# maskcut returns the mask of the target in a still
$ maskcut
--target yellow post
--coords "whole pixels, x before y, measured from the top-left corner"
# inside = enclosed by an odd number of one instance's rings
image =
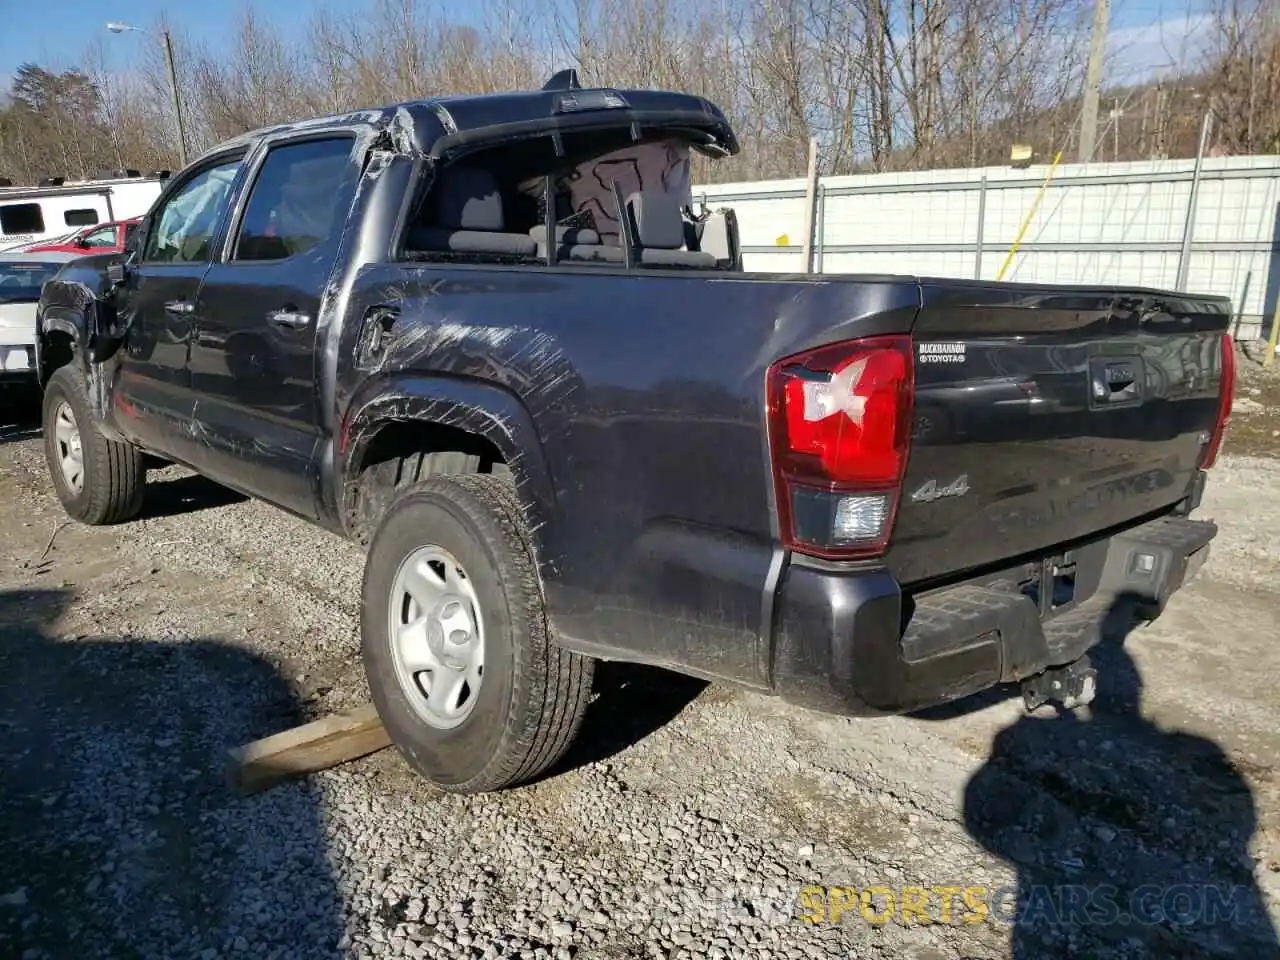
[[[997,282],[1002,280],[1016,253],[1052,179],[1061,160],[1064,151],[1059,150],[1055,157],[1036,197],[996,277]]]

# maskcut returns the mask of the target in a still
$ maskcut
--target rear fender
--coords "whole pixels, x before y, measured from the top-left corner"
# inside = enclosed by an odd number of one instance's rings
[[[541,442],[529,412],[515,395],[494,384],[468,379],[407,374],[374,380],[354,396],[340,426],[336,446],[334,472],[341,482],[336,485],[338,516],[349,534],[354,532],[350,527],[356,482],[370,443],[380,428],[395,422],[418,422],[452,427],[480,436],[493,444],[508,465],[533,538],[536,557],[543,577],[554,574],[555,564],[545,547],[546,526],[553,516],[557,496]]]

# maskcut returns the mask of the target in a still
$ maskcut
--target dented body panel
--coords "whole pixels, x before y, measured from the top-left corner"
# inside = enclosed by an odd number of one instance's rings
[[[706,672],[763,684],[760,644],[767,632],[763,606],[775,538],[764,424],[763,372],[775,358],[835,336],[907,330],[919,303],[916,283],[894,279],[815,283],[806,278],[755,278],[741,275],[713,281],[690,273],[631,275],[589,269],[556,270],[387,265],[364,270],[349,305],[349,317],[377,319],[382,311],[397,317],[375,353],[362,343],[363,321],[344,325],[336,387],[340,415],[337,475],[349,478],[372,431],[387,419],[423,419],[468,429],[490,439],[506,458],[530,516],[550,611],[561,638],[582,649],[695,665]],[[702,562],[734,556],[731,564]]]
[[[1204,477],[1195,460],[1218,380],[1211,356],[1187,357],[1226,325],[1221,302],[1196,298],[1135,319],[1158,299],[1154,293],[922,281],[909,277],[772,275],[573,265],[422,263],[397,259],[408,216],[438,164],[483,142],[517,136],[531,124],[555,131],[604,122],[590,114],[557,113],[559,92],[432,101],[258,130],[214,149],[173,179],[155,209],[202,168],[231,156],[242,160],[204,261],[156,266],[125,256],[84,257],[47,285],[39,313],[47,351],[59,336],[74,341],[103,430],[344,536],[361,539],[392,493],[364,483],[371,450],[387,427],[447,428],[486,442],[509,469],[527,519],[552,627],[559,643],[587,654],[651,663],[781,694],[797,702],[852,713],[891,712],[945,699],[1080,656],[1093,641],[1054,642],[1017,597],[986,597],[980,637],[948,612],[912,632],[912,610],[954,607],[951,588],[982,590],[1014,578],[1068,541],[1089,544],[1087,582],[1098,599],[1134,585],[1111,569],[1131,544],[1113,535],[1187,509]],[[897,536],[885,561],[824,563],[789,554],[780,544],[767,424],[765,372],[777,359],[837,341],[890,334],[913,334],[919,405]],[[307,252],[285,260],[248,266],[229,257],[251,186],[272,146],[319,136],[351,138],[349,171],[334,199],[337,227]],[[1102,424],[1116,442],[1091,452],[1064,480],[1089,489],[1096,478],[1129,478],[1168,464],[1169,483],[1107,510],[1050,521],[1028,520],[1061,495],[1054,472],[1066,449]],[[1081,419],[1085,368],[1120,345],[1164,377],[1142,417]],[[633,123],[678,122],[728,153],[737,147],[721,113],[701,98],[625,90]],[[1158,532],[1130,538],[1169,558],[1150,587],[1163,597],[1178,586],[1212,533],[1198,526]],[[1013,363],[1062,405],[1037,434]],[[991,465],[1014,455],[1033,466],[1020,483]],[[1052,370],[1081,381],[1055,395]]]

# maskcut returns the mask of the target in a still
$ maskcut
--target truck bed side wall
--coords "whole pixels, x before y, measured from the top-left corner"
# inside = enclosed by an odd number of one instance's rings
[[[367,268],[354,290],[338,355],[339,476],[358,458],[370,424],[425,412],[448,423],[451,406],[463,411],[452,422],[485,432],[507,455],[533,524],[552,621],[565,645],[604,655],[613,653],[751,684],[765,684],[766,589],[776,574],[771,483],[764,426],[764,375],[768,362],[817,342],[909,329],[920,302],[914,281],[824,282],[664,273],[628,275],[612,271],[399,265]],[[379,362],[361,367],[358,350],[365,312],[382,305],[399,311],[391,341]],[[485,395],[498,410],[484,413]]]

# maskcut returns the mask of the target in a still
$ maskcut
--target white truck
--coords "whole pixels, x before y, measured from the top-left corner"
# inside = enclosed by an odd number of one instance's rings
[[[136,218],[145,214],[167,181],[167,176],[123,176],[118,178],[78,181],[61,181],[37,187],[0,187],[0,252],[23,250],[33,245],[57,241],[89,226],[104,222]]]

